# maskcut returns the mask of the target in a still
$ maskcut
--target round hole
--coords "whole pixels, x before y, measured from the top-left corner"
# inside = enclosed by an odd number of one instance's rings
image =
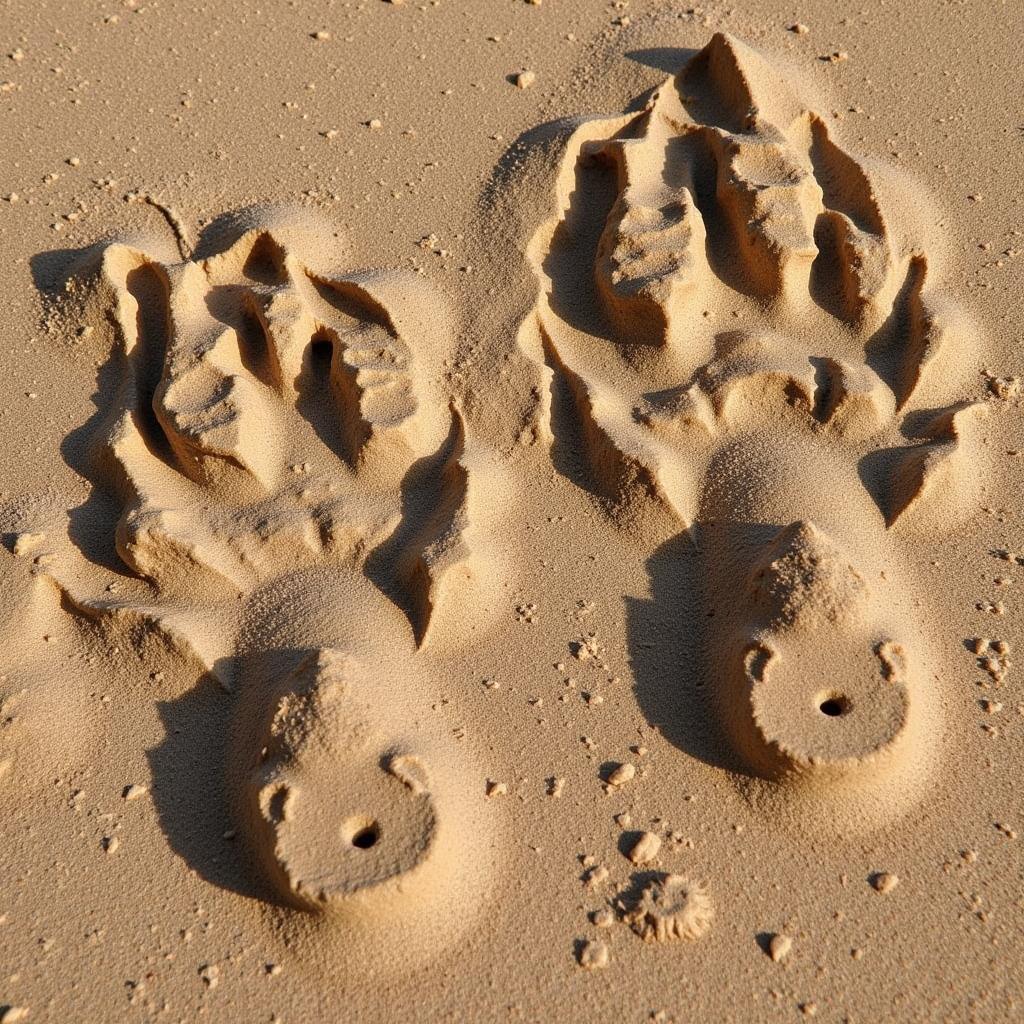
[[[362,826],[356,830],[349,842],[358,850],[368,850],[377,845],[377,840],[381,839],[381,832],[375,821],[371,824]]]
[[[821,701],[819,705],[819,711],[823,714],[829,717],[838,717],[844,715],[848,710],[848,704],[844,697],[838,696],[832,696]]]

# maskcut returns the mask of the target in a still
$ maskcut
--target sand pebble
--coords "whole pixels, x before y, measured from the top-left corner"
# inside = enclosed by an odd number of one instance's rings
[[[516,74],[514,81],[517,88],[522,89],[526,89],[532,86],[536,80],[536,73],[528,69]]]
[[[614,913],[611,908],[605,907],[594,912],[591,916],[591,920],[596,927],[603,928],[609,927],[614,923],[615,917]]]
[[[325,30],[319,30],[311,34],[312,38],[317,41],[329,41],[332,37],[330,32]]]
[[[563,792],[566,780],[563,778],[553,777],[548,780],[548,785],[547,792],[550,797],[555,798],[560,798]]]
[[[199,975],[208,989],[212,989],[216,988],[219,982],[220,970],[217,965],[203,965],[199,970]]]
[[[589,970],[602,969],[608,966],[610,958],[608,948],[604,942],[596,940],[591,940],[584,943],[579,954],[579,963],[582,968]]]
[[[797,22],[792,24],[788,28],[789,31],[797,35],[806,35],[810,31],[809,27],[805,24]]]
[[[145,785],[129,784],[122,790],[122,798],[126,801],[132,801],[146,795],[148,789]]]
[[[630,781],[636,776],[636,767],[632,764],[627,762],[620,764],[609,773],[607,780],[609,784],[616,787],[621,786]]]
[[[900,880],[898,876],[892,873],[886,872],[879,872],[872,876],[871,883],[875,890],[883,894],[891,893],[897,886]]]
[[[108,837],[104,837],[101,843],[101,845],[107,854],[111,855],[117,852],[120,845],[120,840],[115,836]]]
[[[486,797],[491,798],[508,794],[508,786],[504,782],[488,780],[486,784]]]
[[[793,941],[791,937],[781,933],[777,933],[770,938],[769,947],[769,953],[770,957],[774,962],[778,963],[785,959],[792,949]]]
[[[27,1007],[11,1005],[5,1008],[0,1014],[0,1024],[14,1024],[25,1020],[30,1016],[30,1011]]]
[[[585,884],[588,889],[594,889],[608,879],[610,873],[607,867],[599,864],[591,868],[587,873],[584,880]]]
[[[658,835],[648,831],[641,834],[628,853],[628,859],[635,864],[643,864],[651,862],[657,857],[662,845],[662,841]]]

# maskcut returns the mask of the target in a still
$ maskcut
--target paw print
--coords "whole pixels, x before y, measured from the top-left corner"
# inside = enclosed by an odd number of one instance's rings
[[[714,696],[714,712],[746,770],[771,779],[797,781],[905,776],[937,731],[929,654],[899,539],[948,529],[972,511],[984,460],[978,438],[985,406],[970,393],[979,338],[966,315],[934,291],[940,245],[926,201],[899,174],[843,150],[828,121],[760,53],[719,33],[675,75],[654,91],[642,112],[574,124],[554,184],[556,214],[535,235],[529,247],[540,295],[520,341],[549,384],[538,411],[538,433],[548,438],[556,465],[592,495],[623,529],[659,543],[683,531],[690,537],[703,581],[700,678]]]

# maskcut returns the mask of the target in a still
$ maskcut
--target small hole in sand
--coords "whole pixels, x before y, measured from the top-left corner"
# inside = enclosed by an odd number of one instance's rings
[[[375,846],[380,837],[380,828],[377,822],[365,816],[348,819],[343,828],[343,836],[355,849],[368,850]]]
[[[360,849],[368,849],[374,846],[378,840],[379,834],[378,828],[374,825],[359,830],[352,838],[352,845]]]
[[[821,701],[819,705],[819,711],[823,714],[829,717],[839,717],[845,715],[849,709],[848,703],[844,697],[840,696],[830,696]]]
[[[311,369],[314,375],[320,377],[325,377],[329,376],[333,358],[334,344],[332,339],[322,334],[317,334],[311,339],[311,343],[309,356]]]

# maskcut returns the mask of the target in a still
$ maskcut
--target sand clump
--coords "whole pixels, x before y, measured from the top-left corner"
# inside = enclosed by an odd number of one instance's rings
[[[610,953],[608,947],[604,942],[596,940],[589,940],[582,945],[579,955],[579,963],[582,968],[589,971],[602,970],[608,967],[610,962]]]
[[[769,941],[768,949],[769,955],[773,962],[779,963],[785,960],[789,955],[793,946],[793,939],[787,935],[782,933],[778,933],[773,935]]]
[[[631,846],[627,855],[629,860],[636,865],[646,864],[656,860],[661,849],[662,841],[657,834],[650,832],[644,832],[639,835]]]

